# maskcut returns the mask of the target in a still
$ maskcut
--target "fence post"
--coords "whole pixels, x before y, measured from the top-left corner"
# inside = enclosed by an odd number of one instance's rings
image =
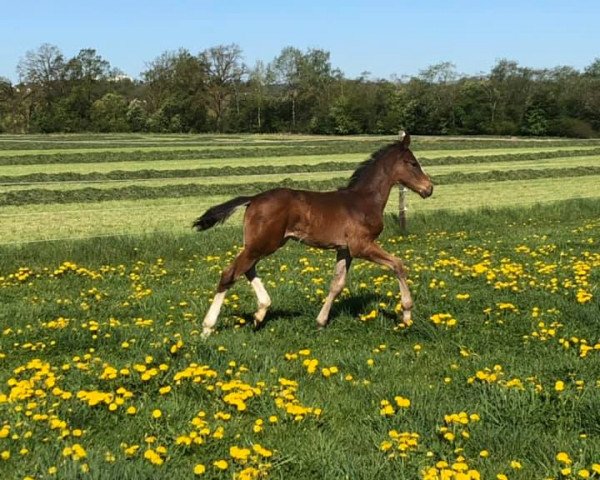
[[[407,221],[406,217],[407,205],[406,195],[407,189],[402,185],[400,185],[399,190],[399,224],[402,234],[407,234]],[[399,141],[403,140],[406,134],[403,130],[399,130]]]
[[[402,234],[407,234],[407,221],[406,217],[407,205],[406,195],[407,189],[403,186],[399,186],[399,224]]]

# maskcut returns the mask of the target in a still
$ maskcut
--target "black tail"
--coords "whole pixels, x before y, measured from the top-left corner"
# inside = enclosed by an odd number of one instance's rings
[[[232,215],[235,210],[239,207],[249,205],[253,197],[245,196],[240,196],[219,205],[214,206],[209,209],[200,217],[194,221],[192,227],[197,229],[199,231],[206,230],[218,224],[223,222]]]

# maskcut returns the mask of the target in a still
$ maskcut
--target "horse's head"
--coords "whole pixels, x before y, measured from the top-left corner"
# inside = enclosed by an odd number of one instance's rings
[[[430,177],[423,171],[420,164],[412,152],[409,148],[411,139],[409,134],[402,132],[400,134],[401,139],[398,143],[398,158],[394,165],[393,171],[392,175],[396,183],[402,184],[418,194],[423,198],[429,197],[433,192],[433,184]]]

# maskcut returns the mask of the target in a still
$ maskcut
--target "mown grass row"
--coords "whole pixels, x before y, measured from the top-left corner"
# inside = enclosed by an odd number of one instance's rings
[[[166,143],[153,147],[116,147],[94,148],[87,145],[71,144],[65,149],[49,148],[14,150],[0,150],[0,165],[20,165],[64,163],[84,163],[117,162],[136,160],[142,157],[146,160],[169,160],[242,157],[253,158],[267,155],[273,156],[320,155],[352,153],[370,153],[394,140],[377,138],[378,139],[350,140],[307,141],[295,143],[251,144],[243,147],[238,143],[227,145],[220,142],[209,143],[203,146],[193,147],[178,143],[171,145]],[[503,149],[510,150],[526,148],[537,149],[562,148],[592,148],[599,145],[599,141],[537,142],[522,140],[507,142],[472,140],[468,142],[461,140],[429,141],[425,140],[414,140],[412,147],[414,151],[449,150],[462,150],[466,147],[471,150]]]
[[[42,134],[14,135],[4,134],[0,135],[0,150],[34,150],[40,148],[68,149],[85,147],[100,148],[111,148],[111,146],[138,146],[143,147],[162,146],[170,144],[197,146],[220,144],[221,145],[237,145],[241,143],[264,144],[291,144],[337,142],[366,142],[374,140],[389,141],[396,139],[396,135],[352,135],[346,136],[291,134],[139,134],[132,133],[124,134],[88,134]],[[412,135],[413,141],[421,143],[469,143],[474,145],[489,144],[499,145],[517,143],[562,145],[576,142],[582,144],[592,144],[599,139],[530,138],[466,136],[457,137]]]
[[[335,161],[312,164],[267,165],[207,167],[190,169],[157,170],[153,169],[129,170],[118,170],[106,172],[92,172],[86,173],[72,172],[50,173],[39,172],[22,175],[0,175],[0,184],[15,184],[61,182],[154,179],[239,176],[315,172],[327,172],[344,171],[355,168],[360,162],[345,162]],[[560,158],[584,157],[600,155],[599,149],[541,152],[497,155],[451,156],[436,158],[420,157],[422,165],[431,166],[454,165],[467,165],[502,162],[514,162]]]
[[[105,188],[86,187],[72,190],[58,190],[42,188],[34,188],[0,193],[0,206],[36,204],[100,202],[117,199],[143,199],[171,197],[175,198],[208,195],[241,195],[254,194],[271,189],[280,187],[321,191],[333,190],[344,186],[348,182],[347,178],[334,178],[327,180],[309,181],[286,178],[275,182],[262,182],[239,184],[179,184],[149,187],[151,186],[130,185],[125,187]],[[554,178],[581,177],[600,174],[600,167],[574,167],[548,170],[531,169],[465,173],[458,172],[433,177],[434,184],[441,185],[507,181],[516,180],[522,181],[535,179]]]

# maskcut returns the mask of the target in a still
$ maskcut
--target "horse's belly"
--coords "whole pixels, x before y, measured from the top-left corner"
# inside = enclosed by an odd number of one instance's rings
[[[325,227],[321,228],[293,228],[286,230],[285,237],[295,240],[310,246],[325,249],[334,249],[347,246],[347,242],[345,236],[341,230],[333,228],[330,225],[329,228]]]

